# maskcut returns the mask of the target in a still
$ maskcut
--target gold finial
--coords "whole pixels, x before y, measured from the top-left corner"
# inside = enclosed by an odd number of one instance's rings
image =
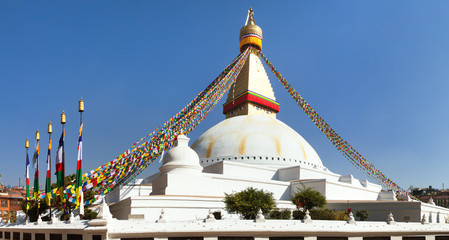
[[[61,115],[61,124],[65,124],[66,122],[66,115],[64,111],[63,111]]]
[[[36,132],[36,140],[39,141],[40,139],[40,134],[38,129]]]
[[[254,12],[252,8],[252,6],[248,11],[248,12],[245,24],[240,30],[239,41],[240,41],[240,45],[239,50],[242,52],[248,47],[250,46],[258,50],[262,50],[262,29],[258,26],[255,23],[254,16]]]
[[[29,148],[29,141],[27,137],[25,143],[25,148],[29,149],[27,148]]]
[[[251,6],[249,11],[248,9],[248,20],[246,25],[256,25],[254,18],[254,13],[252,8]]]
[[[84,102],[81,96],[81,99],[79,101],[79,112],[84,112]]]
[[[48,133],[51,134],[52,132],[52,127],[51,120],[48,125]]]

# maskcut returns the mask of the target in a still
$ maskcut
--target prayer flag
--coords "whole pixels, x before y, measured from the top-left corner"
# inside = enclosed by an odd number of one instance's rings
[[[52,142],[50,138],[48,149],[47,158],[47,170],[46,177],[45,196],[45,201],[48,207],[51,203],[51,154]]]
[[[56,159],[56,170],[57,182],[61,203],[65,202],[64,193],[63,195],[64,185],[64,177],[65,179],[64,172],[64,148],[65,130],[63,130],[59,142]]]
[[[28,150],[27,149],[26,160],[26,207],[27,213],[30,207],[30,202],[29,204],[30,199],[30,195],[29,176],[29,169],[30,163],[28,154]]]
[[[75,184],[76,197],[75,201],[76,207],[77,209],[79,207],[81,202],[82,186],[82,138],[83,124],[81,124],[79,132],[78,151],[77,169],[76,172],[76,186]]]
[[[34,183],[34,198],[39,208],[39,143],[36,139],[35,150],[33,157],[33,161],[35,170]]]

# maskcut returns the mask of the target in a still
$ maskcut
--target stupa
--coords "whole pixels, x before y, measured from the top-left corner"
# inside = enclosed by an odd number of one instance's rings
[[[310,187],[322,193],[327,199],[329,208],[340,209],[369,209],[373,220],[382,220],[396,208],[408,208],[414,203],[419,210],[408,212],[395,212],[395,219],[406,221],[420,221],[424,213],[436,212],[448,214],[444,209],[427,209],[417,202],[398,201],[394,193],[389,191],[383,191],[380,185],[364,180],[359,180],[350,175],[340,175],[326,168],[316,151],[299,133],[275,117],[280,109],[266,71],[257,52],[262,50],[262,29],[256,25],[252,8],[248,13],[245,25],[240,29],[239,48],[241,52],[251,46],[251,51],[234,85],[229,91],[223,108],[224,120],[207,130],[189,147],[189,138],[183,135],[179,136],[175,147],[166,153],[158,173],[138,181],[134,184],[120,187],[108,195],[107,201],[111,204],[111,212],[117,219],[125,219],[137,217],[147,219],[157,219],[163,208],[167,219],[174,218],[182,220],[194,219],[200,216],[206,216],[211,209],[224,212],[223,196],[227,193],[237,192],[249,187],[253,187],[274,193],[279,208],[295,208],[290,201],[291,196],[302,186]]]
[[[221,240],[252,239],[297,239],[314,240],[345,239],[449,239],[449,209],[408,199],[399,200],[393,192],[383,191],[380,185],[348,175],[337,174],[325,167],[326,159],[322,160],[310,144],[297,132],[275,117],[280,110],[267,74],[258,54],[262,47],[262,29],[255,24],[254,13],[250,10],[245,24],[240,31],[239,51],[244,51],[251,45],[251,51],[234,85],[229,92],[223,108],[225,119],[206,131],[189,147],[189,137],[182,134],[177,136],[175,146],[165,154],[158,173],[127,185],[122,185],[109,193],[100,206],[99,218],[91,221],[75,219],[69,223],[57,221],[49,224],[0,224],[0,240],[51,240],[56,239],[79,240],[102,240],[195,239]],[[326,197],[329,208],[343,210],[351,208],[354,213],[357,209],[369,210],[368,222],[357,221],[351,211],[346,221],[323,221],[311,219],[308,210],[303,220],[279,220],[265,219],[260,210],[255,220],[242,220],[224,210],[223,198],[226,194],[252,187],[272,192],[279,208],[295,209],[289,199],[301,185],[314,188]],[[221,211],[224,220],[214,219],[213,211]]]

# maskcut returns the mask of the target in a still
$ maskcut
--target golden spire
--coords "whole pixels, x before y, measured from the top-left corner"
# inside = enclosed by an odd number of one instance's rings
[[[246,25],[241,28],[239,37],[240,43],[240,51],[242,52],[249,46],[251,46],[259,50],[263,49],[262,48],[262,29],[258,26],[255,23],[254,16],[255,15],[251,7],[248,11],[247,19],[245,24]]]
[[[237,78],[232,90],[229,91],[226,102],[223,106],[223,112],[227,118],[244,115],[265,115],[276,119],[276,113],[279,112],[279,103],[276,102],[273,89],[267,75],[262,63],[257,53],[262,49],[262,29],[255,24],[253,8],[249,8],[245,24],[240,31],[240,51],[243,51],[249,47],[252,47],[251,52],[248,57]]]
[[[48,125],[48,133],[51,134],[52,132],[52,127],[51,120]]]
[[[84,112],[84,102],[81,96],[81,99],[79,101],[79,112]]]
[[[256,25],[254,18],[254,13],[252,7],[248,10],[248,15],[246,24],[244,25]]]
[[[61,115],[61,124],[65,124],[66,122],[66,115],[64,111],[64,109]]]

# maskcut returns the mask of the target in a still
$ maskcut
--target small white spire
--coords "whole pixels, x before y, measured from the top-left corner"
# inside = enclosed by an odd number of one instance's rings
[[[349,224],[356,224],[356,222],[353,215],[352,210],[350,213],[349,211],[347,222]]]
[[[387,223],[391,225],[395,225],[396,223],[394,219],[393,215],[391,212],[388,214]]]
[[[258,212],[256,216],[255,222],[259,223],[263,223],[266,222],[265,218],[261,209],[259,208]]]
[[[214,215],[213,214],[212,210],[209,210],[209,212],[207,218],[205,220],[206,223],[211,223],[216,221],[214,220],[216,220]]]
[[[307,209],[305,213],[304,219],[301,221],[304,223],[312,223],[312,221],[309,210]]]

